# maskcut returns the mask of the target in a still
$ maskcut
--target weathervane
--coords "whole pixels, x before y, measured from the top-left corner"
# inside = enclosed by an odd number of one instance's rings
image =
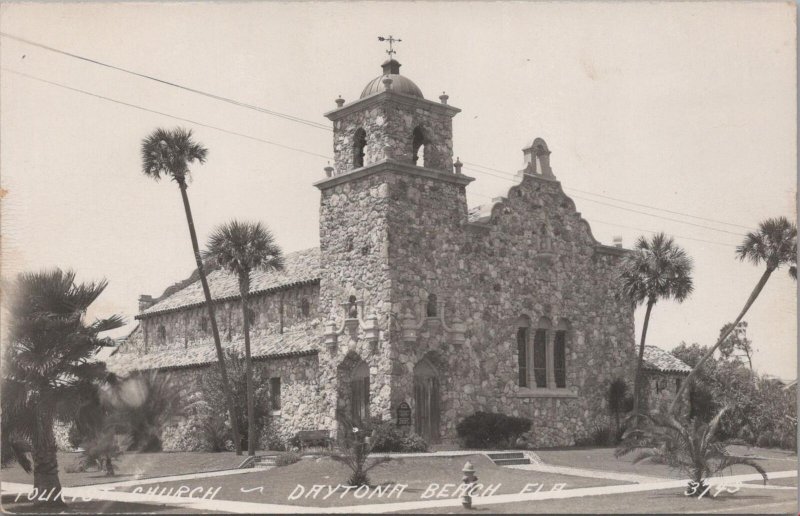
[[[390,59],[393,59],[393,55],[397,53],[393,49],[393,43],[403,41],[400,39],[395,39],[391,34],[387,37],[378,36],[378,40],[382,42],[387,40],[389,44],[389,49],[385,51],[389,56]]]

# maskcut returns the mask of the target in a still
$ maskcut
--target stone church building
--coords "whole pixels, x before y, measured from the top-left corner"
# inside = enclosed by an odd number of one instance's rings
[[[336,108],[324,115],[332,121],[335,162],[314,185],[320,192],[320,247],[287,254],[285,271],[253,274],[251,325],[254,358],[270,380],[272,420],[284,437],[301,430],[341,431],[343,416],[357,421],[371,415],[396,421],[398,408],[404,401],[412,408],[409,429],[433,443],[454,441],[459,420],[477,411],[498,412],[532,419],[532,441],[539,446],[570,445],[608,418],[605,396],[609,383],[617,376],[632,380],[635,355],[633,307],[613,298],[615,269],[625,250],[598,242],[551,169],[549,146],[539,137],[525,146],[516,185],[490,205],[468,209],[465,190],[473,180],[454,159],[452,120],[460,112],[444,94],[432,101],[408,78],[400,74],[400,64],[391,58],[355,101],[336,100]],[[140,297],[139,325],[108,361],[110,369],[123,372],[159,368],[189,377],[217,365],[201,288],[195,276],[170,288],[160,298]],[[217,269],[208,275],[224,346],[241,349],[243,337],[236,277]]]

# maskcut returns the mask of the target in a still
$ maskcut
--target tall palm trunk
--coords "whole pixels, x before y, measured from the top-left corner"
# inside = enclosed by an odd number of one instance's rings
[[[256,447],[256,428],[254,404],[254,393],[252,363],[250,342],[249,311],[249,278],[240,278],[240,292],[244,331],[245,363],[247,416],[248,418],[248,456],[254,456]]]
[[[703,364],[709,359],[741,321],[764,287],[775,268],[768,266],[753,290],[743,308],[733,323],[728,326],[728,330],[721,335],[716,343],[700,360],[694,367],[679,389],[669,408],[668,413],[674,413],[677,406],[686,389],[693,381]]]
[[[186,188],[185,180],[179,180],[178,183],[182,198],[199,276],[205,298],[218,360],[224,393],[227,402],[235,449],[238,456],[242,454],[239,430],[236,415],[234,399],[232,394],[225,364],[223,352],[210,291],[204,270]]]
[[[49,506],[66,506],[61,496],[61,486],[58,474],[57,449],[53,428],[54,423],[51,410],[39,407],[37,410],[34,428],[32,457],[33,461],[33,478],[34,492],[37,498],[37,504]]]
[[[643,361],[643,356],[651,312],[656,300],[652,299],[648,300],[640,342],[634,382],[633,407],[634,427],[638,427],[639,419],[639,409],[641,394],[641,381]]]

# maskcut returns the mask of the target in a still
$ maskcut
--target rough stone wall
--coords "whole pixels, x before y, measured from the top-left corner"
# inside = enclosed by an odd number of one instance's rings
[[[643,370],[643,384],[642,389],[644,406],[652,410],[656,410],[664,407],[671,403],[677,392],[676,380],[682,382],[686,380],[686,374],[671,373],[648,370]],[[683,397],[688,400],[688,389]]]
[[[392,173],[380,173],[322,190],[320,217],[321,277],[319,311],[340,325],[344,318],[344,309],[339,305],[352,296],[363,302],[368,313],[375,312],[382,320],[385,316],[390,300],[391,283],[386,265],[388,257],[387,212],[389,204],[387,180]],[[337,410],[347,410],[347,386],[349,372],[361,359],[369,365],[371,378],[381,379],[389,373],[389,364],[381,358],[384,348],[375,349],[360,337],[359,331],[351,327],[339,336],[337,348],[321,350],[319,355],[321,424],[323,428],[337,429]],[[372,410],[377,414],[389,411],[389,386],[383,389],[380,382],[372,381]]]
[[[526,175],[522,183],[510,190],[508,199],[495,207],[489,223],[479,226],[468,223],[463,185],[398,172],[369,176],[335,187],[343,193],[350,187],[349,194],[337,201],[338,212],[327,208],[329,194],[323,192],[322,241],[343,243],[364,238],[378,226],[388,233],[388,260],[340,259],[323,243],[323,260],[328,272],[320,287],[324,307],[346,299],[343,287],[347,278],[373,278],[357,296],[366,300],[367,311],[375,310],[384,315],[388,299],[394,313],[402,313],[406,307],[416,308],[432,293],[445,302],[444,321],[450,325],[455,315],[467,323],[467,341],[462,347],[454,345],[438,320],[426,319],[414,344],[403,343],[396,330],[385,332],[378,353],[370,353],[367,343],[344,335],[335,354],[320,361],[321,371],[338,368],[356,353],[370,364],[372,414],[390,418],[399,402],[406,401],[414,408],[413,369],[424,357],[440,371],[441,437],[454,439],[458,420],[478,410],[509,413],[533,419],[532,441],[539,446],[567,445],[590,433],[597,421],[608,421],[605,392],[613,378],[630,376],[634,347],[633,310],[613,298],[613,275],[620,252],[599,247],[559,183]],[[526,315],[535,323],[542,317],[567,321],[567,389],[519,388],[516,337],[518,317]],[[363,213],[370,213],[365,224],[341,224],[340,214],[353,221],[364,220]]]
[[[364,167],[386,159],[392,159],[405,163],[413,163],[413,134],[416,127],[421,127],[427,141],[424,148],[424,154],[420,156],[417,165],[448,172],[452,171],[452,120],[451,115],[440,110],[430,111],[430,102],[414,99],[404,99],[403,103],[396,102],[397,95],[386,95],[384,101],[361,111],[354,111],[334,121],[334,154],[336,176],[354,169],[354,139],[356,131],[360,128],[365,129],[367,142],[364,151]]]
[[[316,355],[260,360],[254,361],[254,368],[257,375],[260,371],[264,378],[281,377],[281,411],[271,411],[269,424],[282,441],[286,442],[299,430],[320,430],[318,400],[319,384],[317,380],[318,364]],[[185,387],[187,398],[190,394],[199,392],[200,377],[217,373],[216,363],[211,365],[168,371],[176,379],[178,384]],[[191,425],[186,426],[183,421],[178,421],[169,428],[164,429],[162,436],[169,436],[172,442],[164,443],[171,450],[180,450],[190,442],[202,441],[202,435],[192,436],[188,439],[174,439],[173,428],[197,428]]]
[[[213,344],[213,338],[205,305],[179,311],[151,316],[140,321],[139,327],[123,344],[120,352],[144,352],[159,349],[185,349],[191,346]],[[319,302],[319,285],[300,285],[299,286],[276,292],[251,296],[249,305],[254,314],[254,320],[250,327],[252,340],[260,336],[279,332],[281,323],[281,303],[283,307],[283,321],[284,331],[300,326],[307,326],[320,319]],[[215,304],[217,323],[223,344],[231,341],[242,334],[243,329],[241,303],[237,298]],[[166,330],[166,343],[159,342],[158,328],[162,324]],[[303,300],[307,300],[309,305],[308,316],[302,313]],[[202,321],[207,323],[204,331]]]

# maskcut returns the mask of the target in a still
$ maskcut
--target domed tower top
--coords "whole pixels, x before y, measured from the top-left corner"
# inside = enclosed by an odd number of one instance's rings
[[[459,176],[458,182],[465,178],[454,168],[452,158],[452,118],[461,110],[448,104],[449,95],[443,93],[437,102],[425,99],[420,89],[414,82],[400,74],[400,64],[395,58],[391,44],[400,40],[391,36],[377,38],[390,44],[389,59],[382,64],[382,74],[368,83],[357,100],[348,103],[340,96],[335,100],[337,108],[324,115],[333,122],[334,165],[325,170],[328,178],[333,179],[338,176],[363,169],[365,174],[390,165],[393,169],[413,170],[417,174],[424,168],[429,173],[442,173]]]
[[[425,98],[417,85],[407,77],[400,75],[399,71],[401,64],[396,60],[392,58],[382,63],[383,74],[377,77],[368,83],[363,90],[360,97],[362,99],[374,94],[387,90],[387,87],[385,82],[387,78],[391,80],[390,87],[393,92],[419,98]]]

